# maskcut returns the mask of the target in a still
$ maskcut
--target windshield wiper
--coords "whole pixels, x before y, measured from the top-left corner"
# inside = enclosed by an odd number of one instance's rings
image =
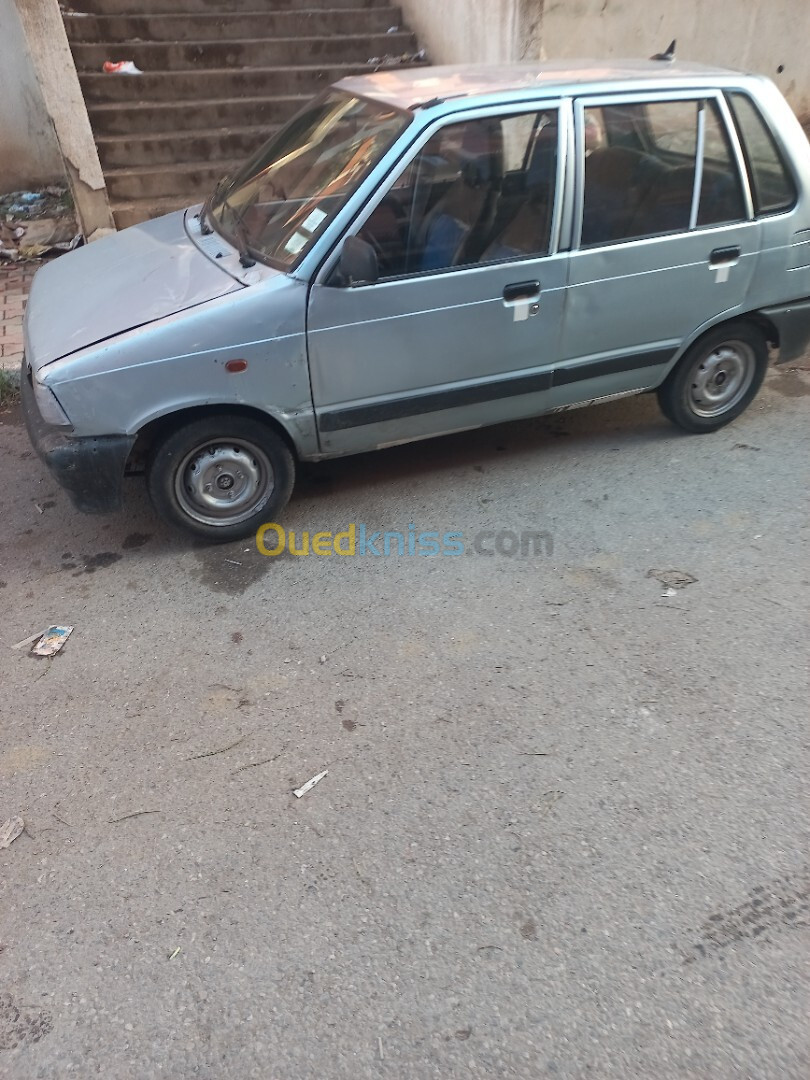
[[[230,183],[230,176],[226,175],[219,179],[214,189],[206,200],[199,214],[200,230],[203,235],[209,235],[213,233],[213,228],[208,224],[207,217],[212,208],[214,203],[227,183]]]
[[[234,234],[237,244],[236,244],[240,257],[240,265],[244,268],[249,268],[256,265],[256,260],[251,257],[247,237],[247,232],[243,222],[244,210],[240,213],[237,212],[229,201],[227,197],[223,197],[222,203],[231,213],[233,218]]]

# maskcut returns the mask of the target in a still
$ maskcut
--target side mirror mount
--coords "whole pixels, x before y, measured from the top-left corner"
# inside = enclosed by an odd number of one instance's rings
[[[357,236],[348,236],[344,241],[334,281],[335,284],[345,287],[351,287],[363,284],[375,284],[379,279],[379,265],[377,255],[372,245]]]

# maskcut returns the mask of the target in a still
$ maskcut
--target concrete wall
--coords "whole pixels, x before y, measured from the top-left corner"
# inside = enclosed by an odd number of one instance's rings
[[[545,0],[534,0],[534,7],[543,9],[541,36],[546,57],[572,58],[576,56],[619,57],[645,57],[666,48],[672,38],[678,38],[678,58],[763,73],[775,81],[799,115],[810,113],[810,66],[807,62],[807,44],[810,39],[810,2],[806,0],[631,0]]]
[[[65,181],[63,164],[54,130],[49,120],[41,92],[33,70],[22,27],[14,0],[0,0],[0,192],[34,188]]]
[[[418,33],[421,42],[427,49],[432,62],[449,64],[470,62],[489,63],[510,62],[514,56],[517,25],[517,5],[515,0],[406,0],[402,5],[408,25]]]
[[[522,59],[590,57],[646,57],[665,48],[673,37],[678,39],[678,56],[682,59],[760,72],[774,79],[800,116],[810,115],[810,64],[805,60],[810,33],[810,0],[402,0],[404,10],[436,63],[517,61]]]

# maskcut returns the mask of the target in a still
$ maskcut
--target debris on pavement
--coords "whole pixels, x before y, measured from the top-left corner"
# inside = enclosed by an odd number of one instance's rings
[[[677,595],[677,589],[670,587],[665,590],[662,594],[663,598],[673,597]]]
[[[251,768],[258,767],[275,762],[284,753],[288,745],[286,743],[278,753],[271,757],[260,760],[259,761],[249,762],[240,766],[234,771],[232,775],[236,775]]]
[[[328,770],[324,770],[305,783],[302,787],[294,790],[293,793],[296,797],[300,799],[325,777],[328,775]]]
[[[74,231],[67,239],[55,239],[64,235],[64,228],[63,223],[42,220],[44,221],[33,223],[25,228],[25,234],[19,245],[19,257],[25,259],[38,259],[44,256],[62,254],[73,250],[79,246],[83,239],[82,234]]]
[[[25,824],[22,817],[17,816],[4,822],[0,829],[0,849],[8,848],[11,844],[25,829]]]
[[[693,583],[697,583],[698,579],[687,572],[676,570],[667,570],[651,569],[647,572],[646,577],[655,579],[668,588],[673,589],[682,589]]]
[[[0,222],[0,258],[4,258],[15,261],[19,258],[19,243],[25,232],[24,226],[13,227],[3,222]]]
[[[20,259],[35,259],[43,255],[58,254],[74,249],[81,241],[82,237],[77,225],[70,195],[67,189],[50,185],[39,192],[13,192],[0,196],[0,258],[16,261]]]
[[[552,790],[542,794],[538,803],[532,808],[534,812],[538,814],[540,819],[545,818],[557,802],[563,798],[564,792],[557,790]]]
[[[51,626],[45,632],[31,651],[33,655],[44,657],[53,656],[61,650],[68,638],[74,630],[74,626]]]
[[[426,59],[426,50],[422,49],[415,53],[407,53],[396,55],[386,54],[383,56],[370,57],[367,61],[368,64],[378,68],[388,68],[424,62]]]
[[[160,810],[155,810],[147,809],[145,810],[141,810],[126,814],[116,819],[109,819],[109,823],[113,824],[122,822],[142,816],[158,814],[163,812]]]
[[[46,630],[42,630],[17,643],[10,646],[13,650],[18,650],[29,647],[40,639],[46,632]]]
[[[233,749],[242,743],[252,732],[248,732],[239,737],[236,741],[224,747],[193,755],[185,760],[190,761],[206,758],[227,752]]]
[[[143,74],[142,70],[138,68],[132,60],[114,62],[110,61],[105,61],[102,67],[103,72],[109,74],[138,75]]]
[[[0,215],[4,220],[17,219],[25,221],[47,218],[62,218],[73,215],[72,199],[67,186],[49,185],[35,192],[27,191],[16,191],[0,194]]]
[[[173,960],[181,951],[181,947],[177,946],[173,951],[168,957],[168,960]]]

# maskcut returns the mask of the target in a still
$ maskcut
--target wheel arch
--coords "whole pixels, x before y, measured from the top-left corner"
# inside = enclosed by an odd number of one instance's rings
[[[690,337],[684,340],[669,363],[663,381],[670,377],[677,368],[685,355],[704,338],[726,325],[743,322],[748,323],[760,329],[772,349],[778,349],[781,343],[779,330],[774,321],[761,311],[754,310],[745,312],[737,312],[718,319],[708,324],[704,324]]]
[[[177,428],[193,421],[218,415],[240,415],[260,422],[281,437],[287,446],[296,462],[301,460],[295,441],[290,432],[277,418],[258,408],[246,405],[228,403],[191,406],[162,415],[151,420],[142,426],[139,430],[127,461],[126,470],[129,474],[143,471],[153,447]]]

